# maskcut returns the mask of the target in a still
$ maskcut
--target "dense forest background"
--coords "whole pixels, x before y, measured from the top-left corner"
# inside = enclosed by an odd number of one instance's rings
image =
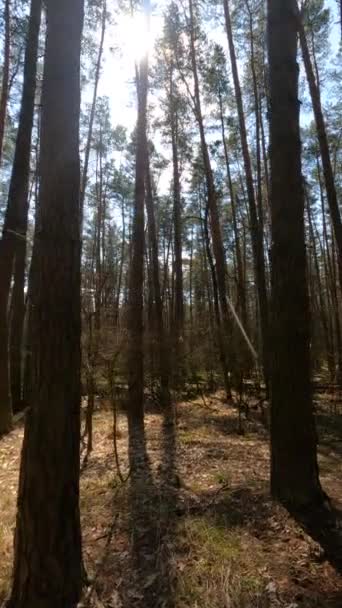
[[[165,591],[166,571],[159,575],[145,556],[155,551],[156,533],[138,534],[140,517],[145,533],[154,517],[156,475],[161,475],[169,490],[158,486],[173,514],[179,510],[174,493],[184,486],[178,445],[184,436],[184,416],[192,415],[187,433],[197,426],[196,406],[202,408],[203,420],[217,401],[213,416],[238,441],[246,440],[246,450],[236,443],[239,459],[254,454],[248,433],[264,433],[262,442],[270,441],[269,476],[272,496],[298,517],[317,543],[323,542],[336,576],[341,566],[342,542],[338,532],[335,487],[320,483],[317,456],[317,423],[333,434],[341,431],[342,349],[342,60],[341,0],[258,0],[168,1],[60,0],[2,0],[0,8],[1,65],[0,78],[0,428],[3,444],[15,437],[18,470],[21,426],[26,421],[20,468],[12,590],[7,608],[72,608],[79,602],[84,585],[90,590],[85,601],[92,602],[96,586],[88,580],[82,552],[79,501],[80,467],[86,477],[105,434],[110,433],[111,465],[118,488],[130,486],[133,524],[138,531],[135,551],[146,581],[135,581],[143,595],[130,598],[127,605],[166,606],[322,606],[273,597],[272,585],[258,595],[242,592],[236,600],[203,594],[172,605],[170,589]],[[146,437],[155,416],[160,426],[157,435],[165,450],[153,474]],[[329,454],[340,453],[340,440],[334,436]],[[218,493],[214,488],[203,509],[209,511]],[[105,549],[116,537],[110,525]],[[229,479],[217,480],[222,491],[229,488]],[[337,608],[340,597],[335,588],[331,605]],[[210,580],[209,565],[200,576]],[[162,526],[172,525],[164,512]],[[244,463],[247,476],[252,465]]]

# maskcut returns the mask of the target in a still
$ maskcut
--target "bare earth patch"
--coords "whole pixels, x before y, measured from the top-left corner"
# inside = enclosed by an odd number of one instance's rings
[[[143,608],[342,608],[342,580],[321,546],[305,533],[300,525],[283,508],[272,501],[268,492],[269,454],[267,433],[258,422],[246,421],[244,435],[239,435],[236,411],[220,402],[220,395],[215,395],[204,408],[201,400],[178,405],[176,440],[172,428],[164,425],[162,416],[153,412],[146,415],[146,452],[143,456],[144,466],[125,483],[119,481],[113,457],[112,414],[106,407],[96,412],[94,418],[94,448],[81,479],[81,502],[85,566],[89,577],[89,586],[81,606]],[[0,605],[9,588],[19,460],[23,429],[18,428],[0,441]],[[321,480],[326,491],[338,505],[342,505],[342,485],[341,442],[334,429],[324,424],[330,419],[323,408],[318,413],[318,421],[323,424],[320,449]],[[123,476],[128,474],[127,427],[125,416],[120,415],[117,440]]]

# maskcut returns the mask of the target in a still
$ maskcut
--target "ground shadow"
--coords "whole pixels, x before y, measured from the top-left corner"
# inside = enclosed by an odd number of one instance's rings
[[[292,516],[302,528],[313,540],[319,544],[322,549],[322,559],[328,560],[338,573],[342,575],[342,511],[332,506],[323,505],[322,507],[316,508],[307,513],[289,512]],[[342,594],[341,596],[341,604],[342,602]]]
[[[131,474],[130,478],[129,501],[129,522],[131,541],[131,565],[132,579],[127,586],[122,602],[125,608],[173,608],[174,604],[172,580],[166,539],[174,534],[174,493],[169,491],[170,468],[174,469],[175,455],[175,443],[172,426],[167,423],[164,427],[163,448],[163,464],[168,463],[165,467],[161,467],[160,481],[153,478],[146,447],[145,435],[142,429],[130,437],[129,456]]]
[[[201,497],[200,501],[190,499],[185,512],[212,519],[216,526],[228,528],[241,527],[247,527],[254,533],[256,537],[270,533],[268,521],[273,513],[274,505],[267,494],[255,492],[246,487],[241,487],[230,490],[228,486],[223,486],[221,490],[201,493]]]
[[[267,492],[258,492],[242,486],[232,490],[224,486],[220,492],[202,492],[200,501],[190,501],[181,515],[193,515],[206,521],[209,526],[213,526],[223,530],[233,530],[237,528],[243,528],[256,538],[262,541],[267,551],[273,551],[269,548],[277,537],[277,543],[283,542],[284,552],[284,559],[289,560],[288,568],[289,573],[293,565],[291,556],[288,552],[286,533],[281,540],[282,533],[286,526],[286,510],[273,501]],[[338,573],[342,574],[342,513],[336,510],[329,510],[323,508],[315,511],[305,517],[289,511],[290,516],[299,524],[300,528],[318,544],[321,550],[317,552],[317,557],[313,558],[320,562],[328,561]],[[313,579],[311,583],[316,600],[323,603],[311,604],[328,608],[342,605],[342,591],[326,594],[326,590],[320,588]],[[302,574],[303,586],[306,580],[306,573],[305,568]],[[302,595],[306,602],[304,589]],[[274,528],[275,523],[279,528]]]

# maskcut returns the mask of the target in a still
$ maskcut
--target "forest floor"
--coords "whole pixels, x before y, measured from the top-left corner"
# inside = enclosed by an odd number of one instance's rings
[[[335,560],[323,543],[319,544],[280,506],[271,500],[269,493],[269,458],[268,433],[257,420],[244,421],[244,434],[238,434],[237,411],[223,404],[219,393],[208,398],[177,404],[177,439],[171,426],[164,425],[162,415],[152,411],[146,414],[146,446],[141,445],[141,467],[125,482],[120,482],[113,454],[113,422],[110,408],[102,407],[94,413],[94,448],[81,477],[81,501],[84,559],[90,583],[81,605],[111,608],[342,608],[341,561]],[[0,441],[0,604],[8,590],[12,561],[12,548],[19,461],[23,430],[20,426]],[[320,435],[319,457],[322,484],[337,507],[342,508],[342,416],[332,412],[322,396],[317,406]],[[125,416],[118,415],[117,445],[123,477],[128,473],[127,427]]]

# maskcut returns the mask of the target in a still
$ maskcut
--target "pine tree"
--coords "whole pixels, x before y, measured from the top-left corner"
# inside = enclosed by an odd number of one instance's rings
[[[309,300],[308,296],[304,231],[304,197],[301,168],[301,147],[300,143],[298,85],[296,6],[295,0],[268,0],[268,38],[270,101],[271,208],[272,212],[272,345],[273,352],[271,374],[271,489],[274,496],[294,508],[303,508],[322,502],[322,492],[318,478],[317,445],[311,389]]]
[[[80,62],[83,0],[48,0],[47,5],[47,40],[43,83],[40,170],[39,224],[34,245],[33,258],[35,272],[32,297],[33,357],[33,387],[32,404],[26,420],[21,462],[15,544],[14,571],[11,597],[8,605],[12,608],[57,608],[74,607],[79,601],[82,583],[82,568],[79,500],[80,389],[80,255],[79,214],[80,171],[79,160]]]

